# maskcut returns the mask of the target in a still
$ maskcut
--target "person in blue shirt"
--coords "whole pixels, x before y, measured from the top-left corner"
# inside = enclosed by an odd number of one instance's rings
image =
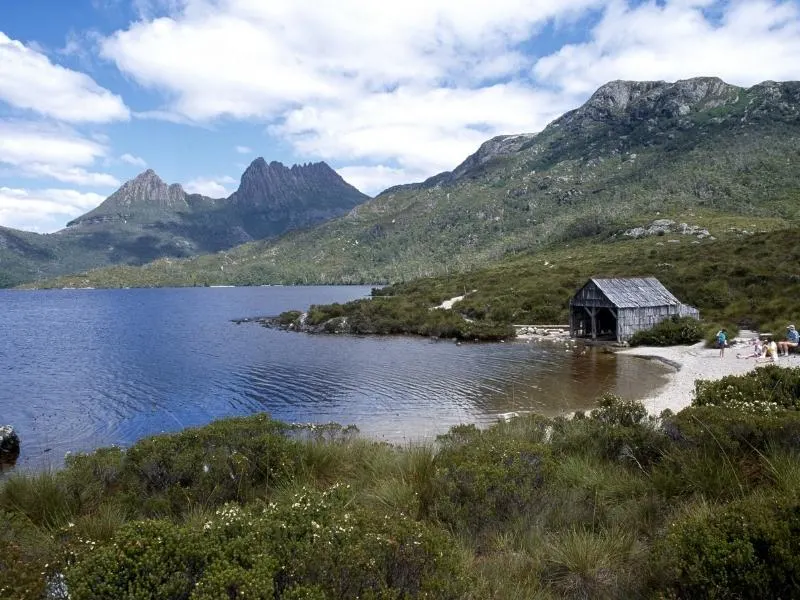
[[[778,342],[778,350],[780,355],[784,356],[788,356],[791,349],[797,348],[800,343],[800,335],[793,324],[787,327],[786,341]]]
[[[717,343],[720,349],[720,358],[724,358],[724,352],[725,348],[728,344],[727,339],[727,332],[725,328],[722,328],[717,334]]]

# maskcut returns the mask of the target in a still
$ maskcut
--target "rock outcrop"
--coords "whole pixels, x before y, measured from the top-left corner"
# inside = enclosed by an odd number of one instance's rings
[[[14,463],[18,457],[20,452],[20,441],[18,436],[13,427],[9,425],[0,426],[0,463]]]
[[[136,217],[137,213],[157,211],[162,212],[186,211],[189,207],[187,200],[188,196],[180,184],[167,184],[150,168],[133,179],[124,184],[95,209],[69,222],[66,227],[104,222],[123,220]]]
[[[324,162],[312,163],[287,167],[281,163],[275,161],[268,163],[260,157],[251,163],[242,175],[239,187],[229,198],[230,203],[244,209],[258,209],[270,211],[295,210],[312,207],[317,210],[344,208],[348,210],[357,204],[367,201],[368,197],[343,180],[339,174]]]

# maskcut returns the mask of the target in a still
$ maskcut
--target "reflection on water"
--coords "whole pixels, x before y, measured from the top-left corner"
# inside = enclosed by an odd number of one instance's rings
[[[66,451],[83,451],[109,444],[128,445],[143,436],[206,423],[220,417],[266,411],[279,419],[294,422],[337,422],[357,425],[364,433],[394,442],[434,435],[462,422],[488,423],[507,413],[535,411],[550,415],[591,407],[596,397],[608,391],[630,398],[642,398],[662,382],[666,367],[633,357],[615,357],[596,348],[574,350],[547,343],[463,344],[397,337],[312,336],[264,329],[252,323],[235,325],[232,319],[364,296],[370,291],[365,287],[269,287],[253,288],[0,292],[0,424],[13,424],[22,442],[21,465],[58,464]]]

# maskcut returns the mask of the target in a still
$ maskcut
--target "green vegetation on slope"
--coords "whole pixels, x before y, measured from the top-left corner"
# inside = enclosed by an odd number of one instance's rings
[[[297,429],[260,415],[220,421],[205,427],[142,440],[127,450],[108,448],[69,458],[63,471],[14,475],[0,486],[0,596],[28,600],[68,589],[73,600],[116,600],[249,597],[271,599],[475,599],[695,597],[724,598],[786,598],[796,596],[800,570],[800,462],[796,441],[800,432],[800,371],[769,366],[719,382],[698,382],[696,406],[652,419],[640,404],[605,396],[596,410],[571,420],[528,415],[482,430],[464,425],[453,428],[433,446],[396,447],[355,437],[353,431],[335,426]]]
[[[359,300],[344,305],[314,306],[309,312],[310,323],[321,323],[328,319],[348,319],[344,330],[359,333],[415,333],[445,337],[491,339],[510,324],[551,324],[568,322],[568,300],[590,276],[613,277],[655,276],[682,301],[699,308],[703,318],[715,332],[720,324],[783,331],[787,322],[800,321],[800,274],[796,271],[800,260],[800,229],[793,228],[750,234],[755,229],[779,226],[779,222],[706,217],[720,232],[721,240],[696,242],[691,236],[672,235],[599,242],[589,240],[519,258],[467,273],[420,279],[375,290],[373,299]],[[444,300],[465,295],[450,311],[430,310]],[[750,228],[746,234],[740,231],[745,225]]]
[[[767,84],[744,90],[707,78],[672,84],[615,83],[603,88],[584,106],[561,117],[537,135],[507,136],[490,140],[453,172],[442,174],[421,184],[392,188],[340,218],[308,230],[293,233],[273,242],[257,242],[216,254],[185,260],[166,259],[140,269],[114,268],[45,284],[58,287],[73,282],[95,287],[282,283],[286,284],[395,283],[428,276],[466,272],[485,265],[588,238],[609,237],[631,227],[645,225],[660,215],[677,215],[695,211],[753,218],[775,218],[796,223],[800,214],[798,175],[800,168],[800,83]],[[616,86],[645,89],[644,96],[620,108],[605,93]]]

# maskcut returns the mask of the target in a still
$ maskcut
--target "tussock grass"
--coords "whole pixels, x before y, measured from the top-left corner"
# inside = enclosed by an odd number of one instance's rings
[[[633,536],[623,531],[595,531],[573,528],[552,536],[548,545],[548,557],[543,576],[556,592],[563,597],[584,600],[599,598],[623,597],[632,576],[631,570],[635,563],[631,558],[635,556],[637,548]]]
[[[34,525],[53,530],[61,528],[73,518],[80,508],[79,502],[69,493],[65,479],[61,473],[51,470],[46,470],[32,475],[14,474],[0,486],[0,509],[23,515]]]

